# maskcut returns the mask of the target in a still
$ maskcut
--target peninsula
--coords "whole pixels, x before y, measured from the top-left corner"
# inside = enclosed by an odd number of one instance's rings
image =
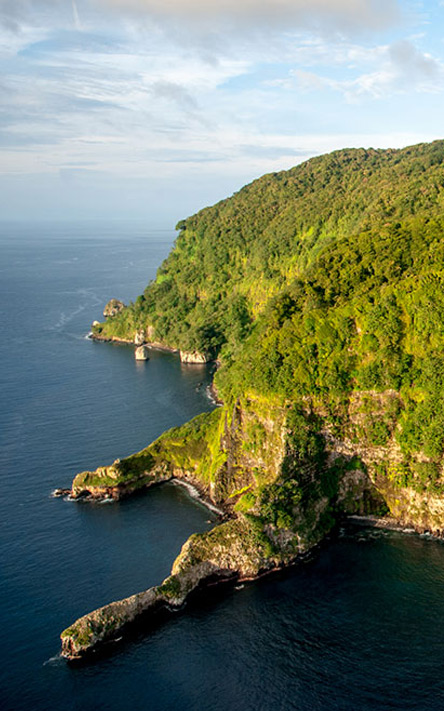
[[[114,640],[143,615],[180,607],[192,591],[211,581],[249,579],[294,561],[319,542],[344,515],[388,516],[407,527],[441,536],[444,526],[444,140],[398,150],[348,149],[315,158],[288,171],[263,176],[225,200],[179,223],[176,245],[153,281],[134,303],[108,311],[106,322],[93,324],[93,338],[159,346],[180,352],[184,362],[219,361],[214,384],[223,406],[165,434],[142,451],[94,471],[77,474],[72,485],[72,496],[121,497],[175,477],[192,484],[225,514],[224,520],[207,533],[192,535],[183,547],[168,578],[155,587],[84,615],[61,634],[63,655],[70,660],[83,658],[106,642]]]

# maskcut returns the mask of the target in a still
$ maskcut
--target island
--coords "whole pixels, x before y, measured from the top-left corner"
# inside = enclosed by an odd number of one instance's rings
[[[194,486],[209,503],[224,512],[219,523],[209,532],[192,535],[184,545],[167,578],[154,587],[86,614],[62,632],[62,654],[69,660],[80,660],[121,636],[143,616],[180,608],[192,592],[214,582],[247,580],[294,563],[315,546],[346,516],[361,516],[384,525],[398,525],[440,537],[444,531],[444,140],[398,150],[346,149],[312,159],[292,169],[264,176],[225,200],[179,223],[176,245],[158,271],[156,279],[135,302],[107,314],[106,322],[92,324],[92,338],[167,349],[183,355],[184,368],[211,361],[218,363],[213,385],[221,406],[165,433],[139,453],[74,477],[71,497],[119,498],[174,478]]]

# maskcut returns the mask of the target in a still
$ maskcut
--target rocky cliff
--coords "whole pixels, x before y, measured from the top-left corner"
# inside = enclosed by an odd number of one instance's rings
[[[404,456],[393,435],[385,445],[370,444],[361,431],[357,441],[355,432],[389,411],[388,401],[399,400],[397,392],[357,394],[348,402],[343,437],[336,437],[325,413],[306,402],[304,411],[289,403],[249,394],[232,404],[200,416],[183,426],[170,430],[141,452],[92,472],[82,472],[73,481],[72,496],[112,497],[117,498],[176,477],[195,485],[207,500],[221,507],[228,519],[207,533],[194,535],[185,543],[169,577],[160,585],[85,615],[61,634],[63,655],[69,659],[78,659],[119,636],[141,616],[179,608],[192,591],[210,581],[248,579],[292,562],[320,541],[343,515],[388,515],[405,526],[440,534],[444,529],[444,498],[439,491],[432,492],[417,478],[406,481]]]
[[[290,405],[277,400],[271,401],[251,394],[209,414],[199,416],[184,426],[170,430],[143,451],[107,466],[77,475],[72,486],[72,496],[113,497],[117,498],[174,478],[182,479],[198,487],[204,496],[223,510],[228,519],[207,533],[194,535],[185,543],[169,577],[159,586],[87,614],[62,633],[63,654],[69,659],[81,658],[103,643],[119,637],[124,629],[142,615],[152,614],[161,608],[174,609],[183,604],[190,592],[208,581],[252,578],[295,560],[323,538],[335,523],[336,517],[342,511],[373,513],[380,509],[381,503],[359,461],[348,458],[346,466],[335,457],[329,464],[323,438],[317,435],[312,413],[295,412]]]
[[[147,343],[178,351],[185,362],[203,362],[217,357],[221,363],[214,382],[226,405],[166,433],[140,453],[75,477],[71,495],[117,498],[175,477],[194,484],[209,501],[221,507],[229,519],[204,536],[190,537],[164,584],[86,616],[63,634],[64,654],[75,657],[115,635],[141,611],[182,604],[189,592],[210,578],[251,577],[293,560],[317,542],[345,515],[391,515],[399,524],[440,535],[444,530],[444,221],[444,141],[394,151],[346,150],[316,158],[291,170],[263,177],[224,201],[180,223],[178,241],[156,278],[136,301],[93,328],[93,338]]]

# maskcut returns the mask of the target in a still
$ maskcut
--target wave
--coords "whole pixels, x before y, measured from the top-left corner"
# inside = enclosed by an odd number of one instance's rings
[[[58,653],[44,662],[43,661],[43,666],[54,665],[58,665],[62,664],[65,665],[65,661],[61,654],[62,653]]]
[[[58,321],[52,326],[48,326],[45,330],[50,331],[59,331],[74,318],[85,310],[88,305],[85,304],[78,307],[71,312],[67,314],[64,312],[62,312]]]
[[[75,292],[66,292],[69,293],[73,293],[83,299],[85,299],[85,304],[84,302],[68,313],[62,312],[58,320],[54,325],[46,327],[45,330],[52,331],[59,331],[77,316],[86,309],[91,309],[103,305],[103,301],[92,289],[82,289],[84,288],[76,290]]]
[[[205,390],[206,395],[208,399],[211,403],[217,407],[222,407],[222,403],[217,400],[214,395],[211,385],[208,385]]]
[[[198,489],[188,482],[181,479],[173,479],[172,483],[186,488],[190,496],[194,499],[198,501],[205,506],[210,510],[215,513],[219,515],[223,515],[223,511],[202,497]]]

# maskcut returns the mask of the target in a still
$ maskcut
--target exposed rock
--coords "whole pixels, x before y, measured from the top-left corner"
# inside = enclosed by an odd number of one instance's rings
[[[233,505],[245,492],[274,481],[288,468],[287,409],[280,403],[261,398],[248,398],[242,402],[198,417],[186,425],[170,430],[142,452],[91,472],[80,473],[73,482],[73,496],[111,496],[115,498],[175,477],[195,484],[215,502],[233,516]],[[293,528],[279,527],[273,521],[266,523],[251,510],[247,517],[240,510],[236,516],[205,533],[192,535],[184,545],[172,568],[172,574],[159,586],[117,602],[112,603],[81,618],[62,633],[62,654],[71,661],[87,655],[101,644],[122,636],[123,630],[140,616],[156,612],[160,607],[174,609],[183,604],[190,592],[205,582],[234,579],[252,579],[263,573],[289,563],[320,541],[332,524],[325,520],[331,500],[313,490],[313,495],[293,511],[296,524]],[[308,491],[310,474],[304,474],[305,490]]]
[[[203,364],[209,362],[209,358],[204,354],[197,351],[190,352],[186,352],[181,350],[180,355],[181,362],[191,364]]]
[[[261,572],[273,569],[295,558],[295,553],[290,554],[277,550],[270,555],[269,542],[265,535],[242,516],[218,526],[211,531],[206,533],[193,535],[184,545],[173,566],[172,573],[161,585],[119,601],[111,603],[80,618],[61,634],[62,655],[69,660],[78,660],[91,653],[100,645],[120,637],[125,628],[143,615],[155,613],[159,608],[176,609],[182,605],[191,592],[206,581],[238,579],[250,579],[258,576]]]
[[[117,299],[113,298],[106,304],[104,309],[103,314],[105,318],[113,317],[119,313],[125,308],[125,304],[121,301]]]
[[[135,349],[135,358],[136,360],[145,361],[149,359],[149,349],[146,345],[142,345]]]
[[[134,338],[134,343],[137,345],[142,345],[148,342],[149,343],[153,341],[155,337],[155,330],[153,326],[147,326],[136,331]]]
[[[61,497],[69,495],[71,495],[71,489],[61,488],[56,488],[52,493],[53,498],[54,497]]]
[[[231,405],[198,417],[187,424],[169,431],[139,453],[92,472],[82,472],[73,481],[72,495],[119,498],[154,484],[178,478],[195,485],[232,517],[207,533],[191,535],[172,567],[172,574],[160,585],[85,615],[62,633],[62,654],[70,660],[85,656],[102,644],[122,636],[124,629],[142,615],[155,613],[159,608],[174,609],[182,605],[192,590],[205,583],[232,579],[251,579],[278,567],[289,564],[319,542],[334,524],[336,514],[371,516],[388,510],[396,520],[417,530],[429,530],[439,535],[444,529],[444,499],[398,484],[394,474],[380,475],[381,463],[388,460],[393,465],[399,464],[400,452],[394,441],[389,439],[386,446],[357,443],[348,438],[338,439],[327,429],[323,432],[328,454],[323,471],[308,463],[301,465],[298,452],[294,448],[287,405],[277,399],[248,395]],[[276,497],[289,484],[289,474],[302,493],[289,509],[273,509],[268,520],[265,516],[260,492],[270,485]],[[361,413],[353,403],[350,421],[360,423]],[[380,392],[374,397],[376,404],[384,400]]]
[[[96,320],[95,319],[92,323],[92,328],[94,328],[100,326],[100,322]]]

